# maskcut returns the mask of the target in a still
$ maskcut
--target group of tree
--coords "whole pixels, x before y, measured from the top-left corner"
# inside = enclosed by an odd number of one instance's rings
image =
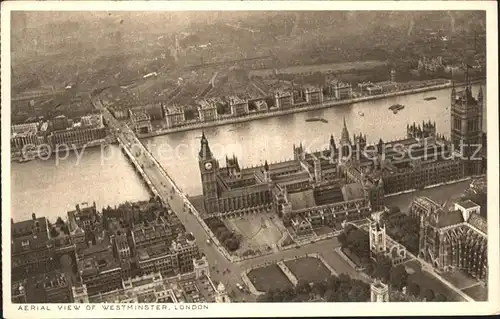
[[[240,246],[240,238],[234,233],[229,230],[222,220],[216,217],[212,217],[205,220],[207,225],[217,238],[229,251],[233,251],[237,250]]]
[[[387,234],[396,241],[406,247],[408,251],[414,254],[418,254],[420,223],[418,218],[403,213],[396,207],[392,207],[390,211],[383,214],[381,220],[386,226]]]
[[[370,263],[370,251],[369,234],[365,231],[358,228],[352,225],[348,224],[344,229],[344,231],[339,235],[338,239],[341,244],[343,249],[348,249],[350,252],[358,257],[361,263],[365,265]]]
[[[274,289],[267,292],[263,295],[259,297],[259,300],[265,302],[297,302],[304,301],[323,300],[329,302],[364,302],[369,301],[370,295],[370,288],[368,284],[362,281],[352,278],[345,274],[337,276],[333,275],[322,281],[314,282],[310,283],[305,281],[299,281],[295,287],[283,289]]]
[[[391,289],[402,292],[406,286],[406,294],[427,301],[446,301],[447,299],[446,295],[439,293],[436,294],[430,287],[425,287],[423,283],[418,281],[420,277],[416,276],[410,277],[404,265],[400,264],[393,267],[390,258],[385,256],[380,256],[372,265],[369,275],[373,278],[378,279],[390,285]]]
[[[392,290],[401,292],[406,286],[406,293],[418,299],[430,301],[446,301],[447,297],[440,293],[436,294],[430,287],[424,287],[422,282],[417,281],[419,276],[410,277],[404,265],[401,264],[394,266],[390,257],[382,254],[372,259],[370,255],[369,238],[368,233],[351,225],[347,225],[341,235],[338,237],[343,249],[349,249],[349,252],[359,258],[359,259],[365,267],[364,272],[372,278],[380,280],[385,283],[389,284]],[[410,224],[411,220],[405,215],[400,213],[398,209],[394,208],[390,210],[393,213],[383,217],[386,221],[386,224],[394,223],[390,225],[402,225],[401,228],[409,232],[411,228]],[[418,236],[416,244],[418,250]],[[389,226],[387,230],[389,233]]]

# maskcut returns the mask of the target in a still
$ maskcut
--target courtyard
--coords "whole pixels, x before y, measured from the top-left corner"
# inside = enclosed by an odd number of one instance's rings
[[[254,215],[247,215],[243,217],[225,219],[224,222],[229,230],[241,235],[241,241],[239,250],[237,251],[243,253],[250,250],[255,251],[269,251],[275,247],[283,235],[279,228],[274,224],[282,222],[272,213],[261,213]]]
[[[248,277],[257,290],[262,292],[266,292],[270,290],[279,289],[286,289],[294,287],[289,280],[279,267],[275,263],[267,266],[254,269],[248,272]]]
[[[297,259],[286,261],[285,264],[299,281],[303,280],[307,282],[315,282],[322,281],[326,278],[332,275],[331,274],[330,270],[326,267],[320,259],[313,257],[303,257]]]

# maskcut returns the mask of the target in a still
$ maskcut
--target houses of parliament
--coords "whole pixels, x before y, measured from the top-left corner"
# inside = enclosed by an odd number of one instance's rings
[[[482,174],[486,171],[486,154],[480,146],[485,145],[482,126],[484,97],[481,87],[477,96],[473,96],[470,81],[466,80],[462,88],[453,87],[450,98],[451,134],[449,138],[437,133],[436,125],[430,121],[407,126],[407,137],[386,143],[381,138],[375,145],[367,145],[367,136],[361,133],[350,136],[345,121],[338,141],[331,135],[329,148],[308,153],[301,144],[293,146],[293,159],[277,163],[248,168],[241,168],[237,157],[227,158],[222,166],[212,153],[206,135],[202,135],[198,161],[201,175],[205,214],[209,216],[228,217],[274,210],[286,226],[292,226],[298,236],[306,234],[315,227],[325,225],[336,228],[344,222],[368,217],[371,213],[383,210],[385,195],[415,190]]]

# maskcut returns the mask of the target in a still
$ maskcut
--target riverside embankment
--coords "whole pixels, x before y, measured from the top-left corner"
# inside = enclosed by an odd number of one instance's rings
[[[285,110],[277,110],[267,111],[264,113],[254,113],[239,117],[223,119],[209,122],[200,122],[167,129],[162,129],[152,132],[144,134],[139,134],[139,138],[145,138],[192,130],[245,122],[297,113],[305,112],[338,106],[377,100],[404,95],[407,95],[448,88],[452,85],[451,81],[442,84],[392,92],[343,100],[335,100],[325,101],[319,104],[301,106]]]

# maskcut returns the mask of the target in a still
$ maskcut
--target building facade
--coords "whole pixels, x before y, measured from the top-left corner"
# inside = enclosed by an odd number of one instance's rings
[[[486,282],[488,273],[487,250],[487,222],[479,213],[480,207],[471,201],[459,202],[449,209],[425,197],[417,197],[410,206],[410,213],[420,219],[419,250],[419,257],[427,261],[438,271],[448,271],[461,270],[478,279]]]
[[[218,119],[218,112],[216,103],[214,101],[206,100],[201,100],[197,102],[198,106],[198,110],[199,120],[202,122],[214,121]]]
[[[293,97],[291,93],[286,91],[281,90],[275,92],[273,97],[274,99],[274,103],[276,108],[285,110],[287,109],[291,109],[294,105],[293,101]]]
[[[139,109],[129,109],[129,117],[131,121],[131,126],[135,133],[142,134],[152,132],[152,128],[151,119],[150,115],[147,112],[145,108],[141,108]]]
[[[301,144],[293,147],[293,160],[245,168],[241,168],[237,157],[227,158],[223,167],[212,153],[206,136],[202,134],[198,157],[204,200],[204,211],[209,216],[228,217],[261,211],[274,210],[287,226],[289,225],[299,233],[304,234],[311,228],[326,224],[334,226],[346,221],[364,218],[374,212],[384,211],[384,199],[386,195],[421,189],[430,186],[462,179],[478,172],[478,170],[467,170],[469,161],[457,156],[450,141],[437,133],[435,123],[427,122],[407,126],[407,136],[400,140],[385,142],[381,139],[376,143],[368,144],[366,134],[355,134],[352,138],[344,121],[340,139],[336,142],[332,134],[328,148],[312,152],[306,152]],[[467,133],[474,142],[478,135],[474,125],[472,133]],[[461,131],[462,135],[466,136],[466,131]]]
[[[164,107],[165,111],[165,119],[167,127],[170,128],[176,127],[180,126],[185,123],[186,120],[184,111],[182,107],[177,105],[170,105]]]
[[[235,117],[243,116],[248,114],[249,112],[249,108],[248,101],[240,98],[237,96],[231,96],[227,98],[228,104],[231,110],[231,115]]]
[[[337,80],[331,80],[327,82],[326,91],[327,95],[328,95],[333,98],[338,100],[347,99],[351,99],[352,97],[352,85],[349,83],[342,82]]]

